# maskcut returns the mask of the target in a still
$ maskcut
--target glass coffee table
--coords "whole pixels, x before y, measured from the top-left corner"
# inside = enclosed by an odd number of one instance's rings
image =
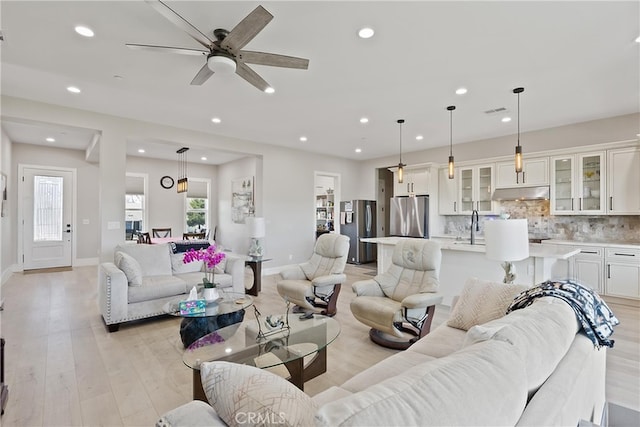
[[[190,346],[193,342],[206,335],[214,331],[236,323],[242,322],[246,308],[250,307],[253,303],[252,297],[241,293],[227,292],[220,292],[220,298],[212,302],[208,302],[204,313],[192,314],[181,314],[179,308],[179,302],[186,300],[185,296],[176,298],[166,303],[163,307],[164,312],[170,315],[183,318],[180,328],[180,333],[183,344],[185,348]]]
[[[227,326],[204,336],[189,346],[183,356],[183,363],[193,370],[193,399],[207,401],[201,382],[200,371],[200,363],[212,361],[226,361],[254,366],[271,371],[285,378],[302,390],[306,381],[326,372],[326,356],[327,346],[336,339],[340,332],[340,324],[334,318],[318,315],[310,319],[301,320],[298,315],[289,315],[288,321],[289,329],[277,327],[270,328],[264,318],[259,315],[260,329],[256,318],[249,318],[240,323]],[[267,336],[258,337],[260,330]],[[279,316],[284,320],[286,315]]]

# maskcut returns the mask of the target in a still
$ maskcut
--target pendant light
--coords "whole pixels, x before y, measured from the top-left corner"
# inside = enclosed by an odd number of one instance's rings
[[[454,106],[448,106],[447,109],[450,113],[450,152],[448,164],[448,178],[453,180],[454,176],[454,157],[452,153],[452,115],[453,111],[457,108]]]
[[[399,137],[400,145],[400,154],[398,168],[398,183],[403,183],[403,169],[406,165],[402,163],[402,124],[403,124],[405,120],[403,119],[398,119],[397,122],[399,124],[400,132],[400,139]]]
[[[522,148],[520,144],[520,95],[525,89],[521,87],[513,89],[513,93],[517,94],[517,145],[515,148],[515,170],[516,174],[521,173],[523,169]]]
[[[186,152],[190,149],[187,147],[182,147],[176,151],[178,158],[178,174],[177,189],[177,193],[187,192],[188,188],[187,169],[187,161]]]

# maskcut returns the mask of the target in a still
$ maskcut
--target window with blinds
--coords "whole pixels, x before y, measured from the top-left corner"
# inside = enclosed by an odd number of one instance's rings
[[[191,233],[205,231],[209,229],[208,219],[209,217],[209,203],[208,199],[209,189],[209,181],[200,181],[190,178],[189,181],[189,185],[185,201],[186,205],[186,223],[185,230]]]

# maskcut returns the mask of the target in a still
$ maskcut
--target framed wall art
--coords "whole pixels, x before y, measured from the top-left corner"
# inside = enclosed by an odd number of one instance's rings
[[[232,222],[244,225],[246,217],[254,216],[254,177],[251,176],[232,180]]]

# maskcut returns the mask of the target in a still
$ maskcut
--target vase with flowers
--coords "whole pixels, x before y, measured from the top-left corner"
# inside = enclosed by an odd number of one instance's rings
[[[225,253],[217,250],[216,244],[212,244],[205,249],[201,249],[197,250],[191,249],[184,254],[183,263],[188,263],[196,261],[203,261],[205,274],[203,278],[203,284],[204,288],[202,297],[208,301],[216,300],[219,296],[214,279],[215,271],[215,267],[223,261],[226,257]]]

